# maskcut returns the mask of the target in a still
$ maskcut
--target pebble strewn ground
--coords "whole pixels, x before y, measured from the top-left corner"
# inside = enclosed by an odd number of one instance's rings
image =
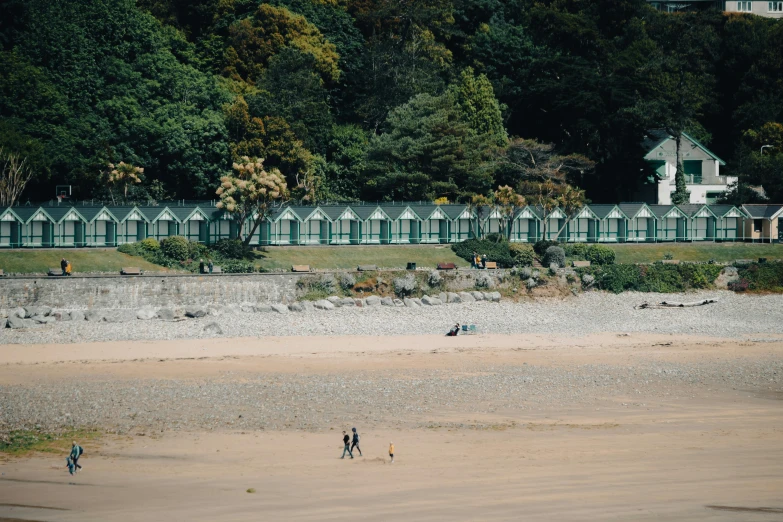
[[[471,420],[489,414],[518,416],[544,409],[593,408],[612,400],[613,406],[646,407],[649,402],[664,402],[722,393],[744,394],[766,392],[780,394],[783,372],[783,359],[714,361],[695,364],[681,364],[641,361],[633,366],[583,365],[566,369],[540,366],[468,364],[458,372],[447,370],[397,370],[393,372],[359,371],[301,376],[294,374],[225,374],[218,379],[126,380],[98,376],[53,383],[42,381],[16,386],[0,386],[0,433],[15,429],[39,428],[52,430],[70,426],[98,426],[116,433],[149,434],[172,430],[257,429],[278,430],[325,430],[353,424],[369,427],[380,425],[403,428],[438,426],[459,419],[454,427],[471,427]]]
[[[408,308],[377,306],[362,308],[352,307],[281,314],[274,312],[241,312],[238,307],[219,309],[219,315],[177,321],[135,320],[135,310],[126,311],[132,319],[127,322],[111,323],[85,321],[57,323],[24,330],[0,329],[0,344],[23,343],[64,343],[125,340],[156,340],[213,337],[293,336],[308,335],[383,335],[444,334],[454,322],[477,324],[480,333],[508,334],[517,333],[552,333],[579,335],[601,332],[636,332],[700,334],[722,337],[742,337],[750,334],[783,333],[783,295],[757,296],[714,291],[679,295],[625,293],[617,295],[595,292],[563,300],[544,300],[494,303],[482,302]],[[688,301],[718,297],[719,303],[694,308],[633,310],[641,302]],[[222,333],[216,334],[203,328],[209,323],[217,323]]]

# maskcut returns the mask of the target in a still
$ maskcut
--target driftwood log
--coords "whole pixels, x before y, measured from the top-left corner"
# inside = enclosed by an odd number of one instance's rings
[[[635,309],[651,309],[674,308],[680,308],[700,306],[715,303],[719,300],[715,299],[706,299],[699,301],[686,303],[680,302],[663,301],[663,302],[653,304],[645,302],[639,305],[635,306]]]

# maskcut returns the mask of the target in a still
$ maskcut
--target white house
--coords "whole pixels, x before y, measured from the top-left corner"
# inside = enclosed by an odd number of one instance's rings
[[[680,155],[685,175],[687,188],[690,193],[690,203],[701,204],[714,204],[722,194],[729,190],[729,186],[737,181],[737,177],[721,175],[720,168],[726,163],[689,135],[682,133]],[[649,131],[642,144],[645,151],[645,158],[654,173],[650,178],[657,186],[655,201],[647,201],[652,204],[667,205],[672,204],[671,195],[675,190],[676,156],[676,141],[670,134],[662,130]]]

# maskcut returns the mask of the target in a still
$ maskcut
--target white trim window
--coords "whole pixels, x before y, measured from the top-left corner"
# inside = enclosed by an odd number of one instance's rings
[[[783,1],[771,1],[769,2],[768,3],[768,12],[773,13],[782,13],[783,11]]]
[[[737,11],[742,12],[751,12],[752,10],[752,2],[748,0],[744,0],[746,1],[738,1],[737,4]]]

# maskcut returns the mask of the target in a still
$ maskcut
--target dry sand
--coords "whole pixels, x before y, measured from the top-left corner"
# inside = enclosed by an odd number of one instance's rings
[[[367,393],[383,395],[387,376],[412,374],[465,383],[465,395],[451,400],[447,409],[425,408],[428,398],[406,390],[406,401],[421,401],[421,412],[393,407],[371,412],[372,426],[359,425],[364,456],[339,461],[341,430],[351,428],[346,404],[330,398],[335,421],[309,430],[223,428],[206,431],[187,425],[161,432],[133,431],[104,437],[96,446],[86,446],[82,472],[72,478],[64,468],[64,455],[42,454],[0,462],[0,521],[273,520],[669,520],[762,521],[783,519],[783,393],[780,371],[759,371],[782,366],[783,340],[743,341],[667,335],[605,334],[577,338],[546,335],[437,337],[227,339],[70,345],[4,346],[0,352],[0,385],[6,398],[42,382],[76,395],[83,383],[108,383],[128,395],[144,381],[171,386],[233,381],[274,374],[277,381],[361,378]],[[496,375],[505,378],[524,367],[552,373],[535,390],[551,397],[497,396],[476,404],[470,399]],[[567,377],[597,369],[630,382],[584,384],[571,396],[560,388],[574,385]],[[691,376],[672,379],[650,377],[655,366]],[[724,377],[718,369],[736,367],[748,368],[743,374]],[[396,444],[396,463],[390,464],[386,452],[390,439]],[[178,409],[176,403],[148,407]]]

